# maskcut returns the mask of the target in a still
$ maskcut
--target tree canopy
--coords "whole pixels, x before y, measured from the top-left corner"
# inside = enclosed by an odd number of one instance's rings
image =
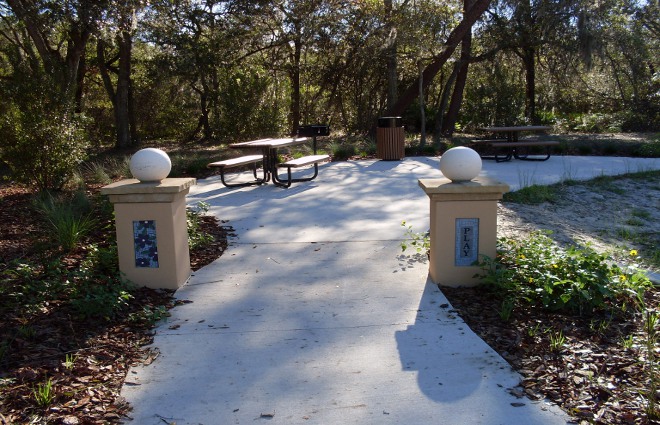
[[[92,146],[136,147],[144,139],[207,140],[220,143],[264,136],[294,134],[299,125],[321,122],[344,134],[367,134],[381,115],[401,115],[410,130],[422,128],[444,135],[486,124],[545,123],[569,130],[658,130],[660,97],[658,3],[633,0],[607,0],[596,3],[585,0],[452,0],[300,0],[253,1],[239,0],[0,0],[0,132],[10,135],[21,131],[17,121],[19,114],[58,111],[86,131]],[[0,160],[7,162],[6,142],[0,142]]]

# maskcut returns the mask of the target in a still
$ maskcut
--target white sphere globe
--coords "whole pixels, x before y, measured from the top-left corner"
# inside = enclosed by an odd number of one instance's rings
[[[171,161],[168,155],[162,150],[154,148],[146,148],[137,152],[131,157],[130,164],[130,170],[134,178],[138,179],[142,182],[157,182],[166,178],[171,170]]]
[[[465,147],[457,147],[447,150],[441,157],[439,167],[443,175],[454,182],[469,181],[478,176],[482,167],[482,161],[480,155],[473,149]]]

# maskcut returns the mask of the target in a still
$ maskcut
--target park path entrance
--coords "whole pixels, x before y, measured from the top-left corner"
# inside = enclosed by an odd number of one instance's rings
[[[236,233],[223,257],[193,274],[188,284],[177,291],[177,298],[192,301],[172,309],[172,316],[158,328],[154,343],[161,355],[151,364],[130,370],[121,394],[133,405],[133,424],[224,424],[266,422],[277,424],[434,424],[565,424],[567,419],[556,406],[513,397],[508,390],[518,384],[520,377],[458,318],[439,289],[428,280],[428,264],[418,258],[401,256],[402,220],[420,231],[428,229],[428,197],[418,186],[417,179],[439,177],[437,158],[407,158],[402,161],[365,161],[328,164],[317,180],[283,189],[269,185],[228,190],[216,177],[199,181],[190,193],[189,203],[208,202],[212,213],[233,227]],[[515,189],[520,175],[560,179],[573,164],[558,156],[540,164],[484,163],[483,174],[505,181]],[[632,165],[610,162],[584,178]]]

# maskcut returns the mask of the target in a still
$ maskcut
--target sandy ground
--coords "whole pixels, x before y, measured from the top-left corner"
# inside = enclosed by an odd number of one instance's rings
[[[523,237],[536,229],[547,229],[553,232],[551,237],[561,244],[589,245],[598,251],[615,253],[615,257],[622,258],[632,249],[636,249],[644,256],[649,257],[657,254],[660,244],[660,235],[658,225],[660,221],[660,176],[657,175],[649,179],[639,179],[621,178],[598,183],[569,185],[561,186],[557,202],[537,205],[527,205],[505,202],[500,204],[498,214],[498,236],[503,237]],[[658,266],[647,267],[657,273]]]

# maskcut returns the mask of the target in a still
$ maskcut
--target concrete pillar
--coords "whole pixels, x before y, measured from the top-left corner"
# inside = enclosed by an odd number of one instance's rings
[[[486,177],[477,177],[469,181],[453,182],[447,178],[419,180],[419,185],[430,198],[430,262],[429,271],[431,279],[437,284],[450,287],[475,286],[480,282],[473,276],[481,271],[479,267],[472,264],[484,255],[494,258],[496,254],[497,236],[497,203],[509,189],[508,185]]]
[[[101,188],[101,193],[109,196],[109,200],[114,203],[119,262],[119,268],[126,278],[138,285],[154,288],[176,289],[183,285],[189,277],[191,272],[186,217],[186,207],[185,196],[196,182],[194,178],[167,178],[158,182],[141,182],[135,179],[123,180]]]

